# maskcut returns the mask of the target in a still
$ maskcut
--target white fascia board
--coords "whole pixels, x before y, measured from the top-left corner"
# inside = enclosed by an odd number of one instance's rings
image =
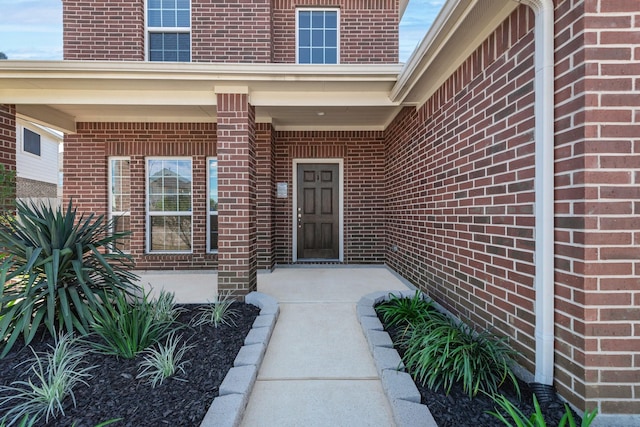
[[[304,92],[300,91],[290,92],[278,92],[256,91],[251,94],[251,103],[255,106],[315,106],[319,107],[334,106],[395,106],[399,104],[390,102],[387,91],[360,91],[344,92],[346,91],[334,92],[330,91],[324,92]]]
[[[195,91],[173,90],[164,91],[158,90],[139,90],[141,91],[100,89],[92,90],[57,89],[0,89],[0,98],[3,103],[14,104],[65,104],[72,105],[91,104],[116,105],[216,105],[216,97],[213,91]]]

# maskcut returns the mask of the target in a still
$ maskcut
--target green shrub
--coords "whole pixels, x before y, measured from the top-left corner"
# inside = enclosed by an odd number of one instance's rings
[[[464,391],[472,398],[480,391],[495,393],[505,380],[509,379],[517,390],[519,390],[517,380],[510,367],[512,357],[516,353],[509,348],[504,339],[499,338],[487,330],[477,333],[470,327],[438,313],[428,320],[414,327],[407,337],[404,363],[415,378],[434,390],[442,386],[448,394],[455,383],[461,383]]]
[[[140,365],[141,371],[136,378],[149,378],[152,388],[162,384],[163,381],[179,372],[185,373],[185,367],[188,361],[183,361],[185,354],[193,345],[180,344],[180,337],[176,337],[173,332],[168,335],[165,345],[159,344],[157,349],[152,348],[147,350],[143,361]]]
[[[0,246],[6,249],[12,261],[2,267],[13,279],[4,283],[0,300],[0,339],[6,340],[0,357],[5,357],[21,333],[27,345],[43,323],[53,336],[63,330],[86,334],[92,319],[91,310],[115,296],[137,292],[136,275],[129,271],[133,266],[131,257],[123,253],[116,247],[115,242],[125,237],[124,233],[110,233],[112,224],[102,216],[96,217],[92,214],[87,217],[78,216],[70,201],[65,212],[34,204],[17,203],[17,220],[6,223],[0,221]]]
[[[117,295],[112,304],[101,305],[91,309],[94,320],[90,329],[102,339],[97,342],[91,342],[90,345],[102,353],[115,355],[130,359],[162,339],[175,329],[175,322],[178,312],[173,305],[167,303],[167,300],[173,301],[173,294],[167,294],[163,291],[157,301],[150,300],[148,293],[132,297],[130,302],[124,294]]]
[[[233,318],[238,316],[238,310],[232,309],[231,307],[234,301],[231,296],[231,293],[220,292],[220,295],[212,302],[205,306],[200,308],[200,312],[194,318],[191,322],[192,326],[212,325],[216,328],[222,325],[235,326],[235,322]]]
[[[416,325],[429,319],[431,315],[435,310],[431,301],[425,300],[421,293],[417,290],[412,298],[400,297],[390,293],[390,299],[376,306],[376,311],[381,315],[383,320],[387,325],[392,326],[409,327],[407,326]]]
[[[58,340],[50,353],[42,354],[34,353],[34,358],[26,362],[31,364],[28,372],[32,372],[34,377],[24,381],[16,381],[10,386],[0,386],[0,407],[8,409],[3,422],[12,425],[16,423],[35,424],[44,416],[47,423],[50,417],[56,418],[60,413],[64,415],[63,402],[69,396],[75,407],[74,387],[81,383],[87,385],[85,380],[91,376],[88,372],[96,366],[82,368],[83,358],[86,354],[86,350],[82,349],[70,335],[62,335]]]
[[[533,396],[535,411],[531,416],[527,418],[520,409],[515,406],[504,396],[499,394],[492,397],[494,401],[503,411],[488,412],[509,427],[547,427],[547,424],[542,413],[540,406],[535,395]],[[565,412],[557,427],[577,427],[573,414],[568,405],[565,403]],[[580,427],[589,427],[597,415],[597,410],[585,413]]]

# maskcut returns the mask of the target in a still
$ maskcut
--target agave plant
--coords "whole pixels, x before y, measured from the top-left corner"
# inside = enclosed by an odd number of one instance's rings
[[[112,223],[102,216],[88,215],[78,215],[70,201],[65,212],[60,208],[55,209],[30,203],[17,203],[17,220],[0,224],[0,249],[9,255],[10,260],[3,264],[4,272],[12,279],[2,282],[0,302],[0,340],[5,340],[0,357],[4,357],[22,333],[26,346],[43,323],[53,336],[59,331],[88,333],[92,317],[91,310],[120,294],[134,294],[139,291],[136,282],[137,276],[129,270],[134,266],[131,256],[123,253],[115,243],[126,237],[126,233],[111,233]]]

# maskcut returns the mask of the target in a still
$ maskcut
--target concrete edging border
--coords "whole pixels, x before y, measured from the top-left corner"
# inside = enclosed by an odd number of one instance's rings
[[[214,399],[199,427],[237,427],[240,423],[257,377],[257,375],[279,314],[279,305],[273,297],[259,292],[252,292],[245,296],[245,302],[257,306],[260,310],[235,360],[233,366],[222,381],[219,390],[219,396]]]
[[[412,298],[415,294],[415,290],[394,290],[371,293],[361,298],[356,307],[357,316],[366,338],[378,372],[382,382],[382,386],[390,404],[394,420],[398,427],[438,427],[427,406],[420,403],[421,396],[410,375],[405,372],[405,367],[398,353],[393,347],[389,334],[384,331],[382,324],[378,318],[374,308],[376,304],[389,300],[392,296]]]

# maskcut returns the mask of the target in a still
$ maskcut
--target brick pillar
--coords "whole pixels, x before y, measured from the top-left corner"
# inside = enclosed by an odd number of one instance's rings
[[[218,170],[219,221],[218,286],[220,291],[230,291],[237,296],[243,296],[256,289],[257,252],[256,247],[256,168],[255,145],[255,109],[249,103],[247,94],[229,93],[217,93],[217,148]]]
[[[262,123],[257,125],[256,138],[256,155],[257,163],[256,168],[257,216],[257,261],[258,269],[272,270],[275,263],[274,238],[275,240],[273,215],[274,217],[275,180],[275,167],[273,154],[274,142],[274,137],[271,124],[267,123]]]
[[[3,174],[7,176],[0,177],[0,186],[3,186],[0,190],[0,211],[7,209],[14,209],[16,189],[14,179],[10,179],[8,183],[3,181],[10,175],[15,178],[16,164],[16,112],[15,105],[10,105],[0,104],[0,163],[9,174]]]

